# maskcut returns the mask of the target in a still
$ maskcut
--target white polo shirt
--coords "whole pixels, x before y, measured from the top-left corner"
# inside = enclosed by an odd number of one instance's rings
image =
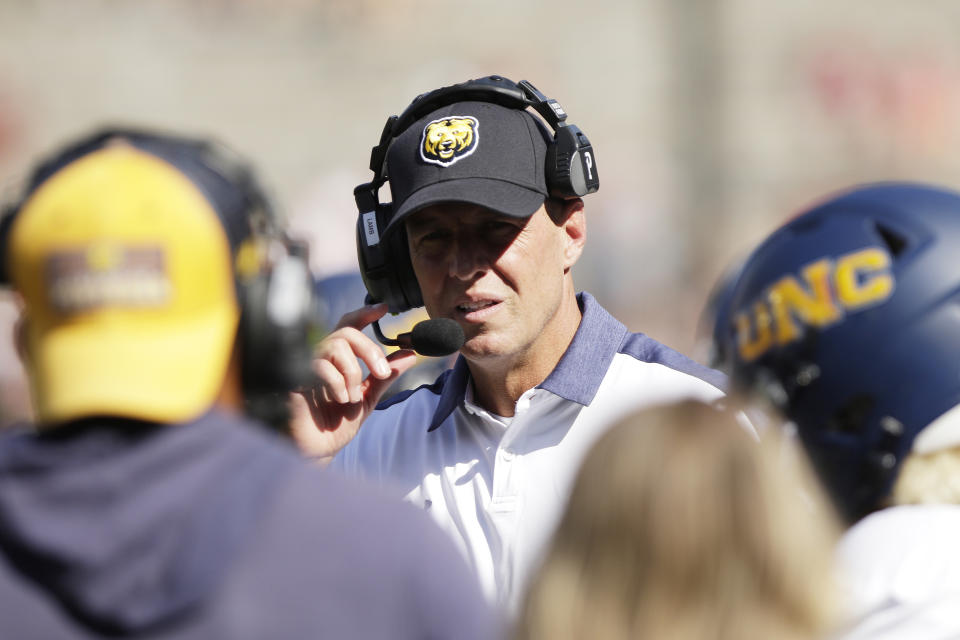
[[[377,481],[425,510],[452,536],[475,571],[490,602],[515,612],[563,510],[580,462],[593,442],[612,421],[634,409],[690,398],[711,402],[722,396],[724,377],[644,335],[630,332],[586,293],[577,296],[584,316],[571,344],[547,380],[519,397],[513,418],[500,418],[473,404],[469,370],[463,356],[433,384],[395,396],[374,411],[351,442],[334,458],[331,468]]]
[[[943,640],[960,638],[960,554],[957,549],[960,538],[960,506],[931,504],[890,507],[871,514],[854,525],[843,537],[838,547],[837,557],[845,605],[849,621],[846,628],[837,636],[837,640],[897,640],[906,639]]]

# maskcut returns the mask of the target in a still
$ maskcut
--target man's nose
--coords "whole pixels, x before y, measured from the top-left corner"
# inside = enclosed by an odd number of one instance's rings
[[[477,242],[473,242],[468,239],[458,238],[452,247],[449,272],[451,276],[463,280],[469,280],[481,273],[487,268],[487,262],[481,246]]]

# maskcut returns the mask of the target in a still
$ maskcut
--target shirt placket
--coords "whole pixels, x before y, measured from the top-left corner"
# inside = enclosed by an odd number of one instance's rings
[[[533,396],[533,390],[527,392],[517,401],[514,418],[498,444],[494,465],[491,502],[491,513],[504,540],[513,540],[514,544],[504,546],[501,557],[497,559],[498,582],[502,585],[512,585],[515,566],[513,555],[517,552],[516,542],[520,519],[523,511],[523,496],[521,492],[524,458],[518,451],[523,435],[529,412],[530,401]],[[511,592],[509,586],[502,593]]]

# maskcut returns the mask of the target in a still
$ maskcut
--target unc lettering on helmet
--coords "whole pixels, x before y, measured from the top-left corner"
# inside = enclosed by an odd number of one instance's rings
[[[424,128],[420,148],[421,158],[426,162],[446,167],[473,153],[477,148],[479,141],[479,124],[477,118],[470,116],[449,116],[429,122]]]
[[[733,320],[739,357],[746,362],[755,360],[774,347],[788,344],[802,337],[805,327],[822,328],[841,322],[848,313],[861,311],[886,301],[893,293],[895,286],[894,277],[890,271],[891,257],[887,251],[873,246],[846,254],[836,259],[825,257],[810,262],[799,269],[802,282],[793,274],[787,274],[772,284],[762,296],[734,315]]]

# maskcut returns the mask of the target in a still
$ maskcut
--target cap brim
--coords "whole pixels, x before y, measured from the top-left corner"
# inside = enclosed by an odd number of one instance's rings
[[[413,193],[403,202],[398,205],[385,230],[390,231],[406,217],[428,206],[448,202],[475,204],[508,216],[526,218],[536,212],[548,195],[526,187],[496,179],[473,177],[448,180],[431,184]]]

